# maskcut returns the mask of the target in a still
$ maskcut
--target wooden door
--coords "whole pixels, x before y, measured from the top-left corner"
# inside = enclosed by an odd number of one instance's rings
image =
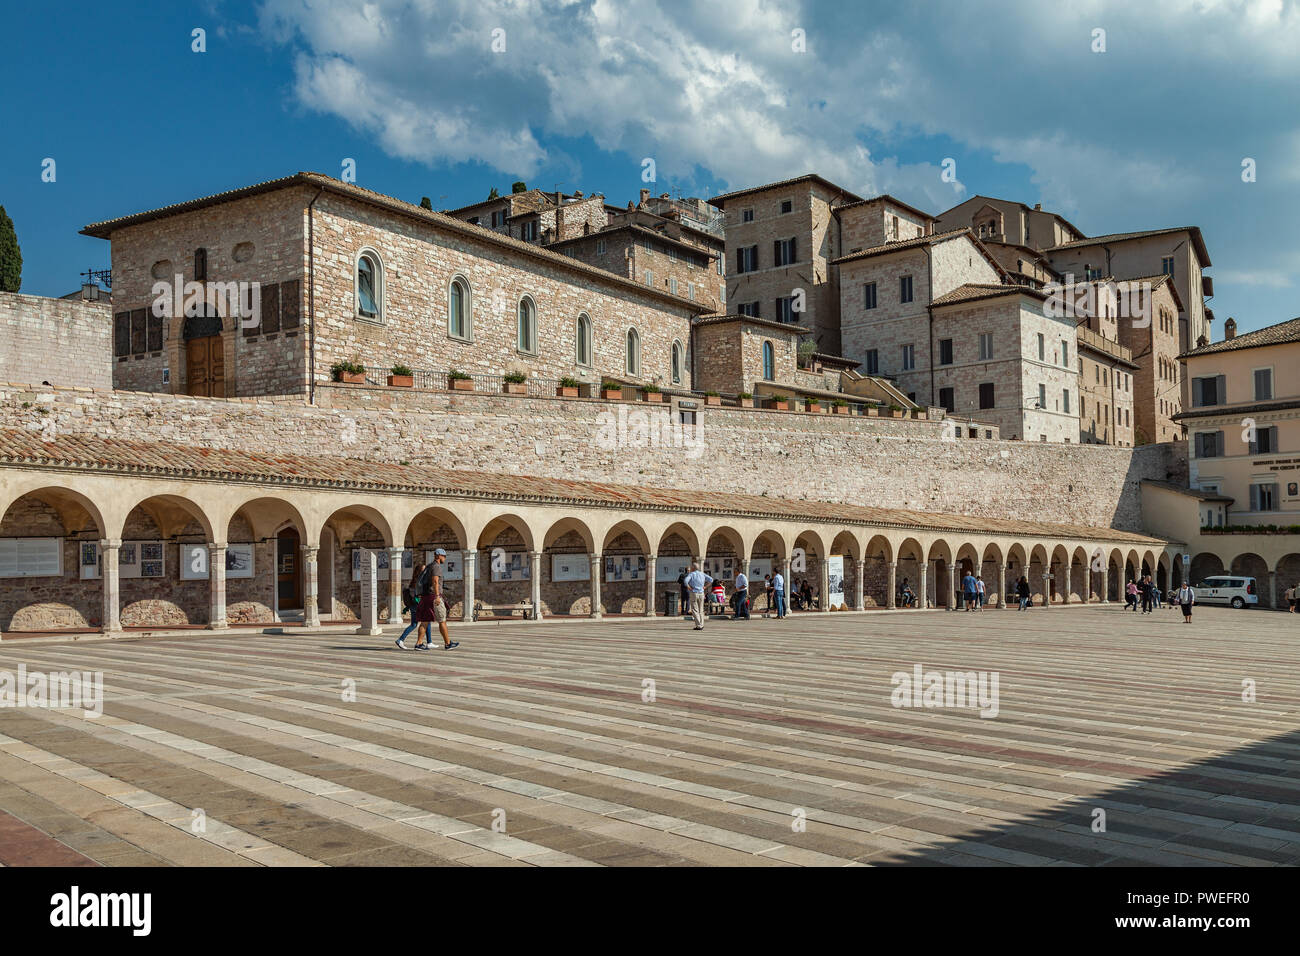
[[[221,335],[189,339],[186,343],[186,394],[205,397],[225,397],[224,364],[224,349]]]

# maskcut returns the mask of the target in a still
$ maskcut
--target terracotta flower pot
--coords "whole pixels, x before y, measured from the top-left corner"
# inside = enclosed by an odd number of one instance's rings
[[[622,389],[601,389],[601,397],[606,400],[617,401],[623,400],[623,393]]]
[[[819,403],[815,402],[807,403],[806,409],[810,413],[818,413],[821,411],[821,407]]]
[[[644,392],[644,402],[661,403],[666,399],[662,392]]]
[[[788,402],[780,401],[776,401],[772,403],[775,410],[787,411],[789,407]]]
[[[754,408],[754,400],[751,398],[739,398],[740,407],[745,408]]]
[[[408,388],[413,387],[413,375],[389,375],[387,378],[387,384],[391,387],[403,387]]]
[[[879,409],[874,406],[868,406],[865,410],[865,414],[869,417],[879,417]]]
[[[364,372],[358,373],[346,372],[342,372],[340,378],[343,383],[352,384],[365,384],[366,379]]]
[[[847,406],[833,406],[833,413],[840,415],[846,415],[850,414],[850,408]]]
[[[575,386],[558,386],[556,389],[556,393],[557,397],[570,398],[578,397],[579,393],[579,388]]]
[[[504,383],[504,393],[511,395],[527,395],[527,387],[525,383],[509,383]]]
[[[705,396],[705,404],[709,406],[721,406],[721,396]]]
[[[452,390],[465,391],[474,391],[474,385],[472,379],[454,379],[450,382]]]

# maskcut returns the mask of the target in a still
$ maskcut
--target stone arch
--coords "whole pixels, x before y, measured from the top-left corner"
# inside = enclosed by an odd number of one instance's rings
[[[1270,582],[1272,576],[1266,560],[1258,554],[1251,552],[1245,552],[1233,557],[1229,570],[1232,574],[1253,577],[1255,578],[1255,585],[1260,607],[1271,608],[1277,607]]]
[[[1292,553],[1281,556],[1276,563],[1274,577],[1274,606],[1281,608],[1286,606],[1284,592],[1289,588],[1300,587],[1300,553]]]
[[[1089,556],[1085,547],[1081,544],[1075,546],[1070,554],[1071,582],[1071,602],[1088,603],[1092,601],[1096,592],[1097,583],[1092,572]]]
[[[424,508],[412,515],[407,522],[399,537],[407,547],[418,549],[424,543],[450,550],[445,542],[450,542],[455,549],[463,551],[471,548],[470,536],[461,517],[446,507],[434,505]]]
[[[929,564],[927,606],[952,608],[956,606],[957,596],[954,589],[952,567],[957,555],[950,542],[943,538],[937,538],[930,541],[926,554],[926,559]]]
[[[119,618],[123,627],[179,627],[210,623],[211,578],[208,569],[208,543],[217,540],[209,517],[200,506],[180,495],[163,494],[140,497],[126,512],[122,525],[119,579]],[[200,549],[203,573],[198,577],[189,571],[192,564],[189,552],[192,547]]]
[[[900,605],[904,588],[910,588],[916,598],[916,607],[928,607],[928,568],[926,558],[926,548],[917,537],[907,537],[898,543],[896,565],[896,586],[898,590]]]
[[[1049,568],[1048,593],[1053,603],[1065,604],[1068,600],[1065,584],[1065,573],[1070,561],[1069,553],[1064,544],[1059,543],[1052,547]],[[1071,580],[1071,587],[1075,583]]]
[[[603,558],[601,589],[602,606],[606,612],[623,615],[643,615],[647,612],[646,603],[647,583],[644,577],[648,571],[647,557],[650,553],[650,537],[643,525],[630,517],[612,523],[601,534],[601,551]]]
[[[592,576],[602,573],[602,567],[591,565],[589,556],[596,550],[596,536],[586,521],[571,515],[565,515],[552,521],[542,537],[540,568],[541,576],[540,590],[543,612],[548,615],[591,616],[594,610],[593,606]],[[584,562],[587,566],[588,575],[585,579],[574,577]]]
[[[1193,586],[1198,585],[1207,577],[1221,574],[1225,572],[1225,565],[1219,554],[1212,552],[1200,552],[1193,556],[1189,576],[1190,582]]]

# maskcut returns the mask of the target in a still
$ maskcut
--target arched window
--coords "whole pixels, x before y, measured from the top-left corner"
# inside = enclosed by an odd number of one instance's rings
[[[679,384],[682,382],[684,359],[684,351],[680,341],[674,341],[672,345],[671,360],[671,381],[675,384]]]
[[[531,297],[525,296],[519,300],[517,326],[517,349],[522,352],[533,353],[537,348],[537,338],[536,307]]]
[[[638,375],[640,371],[640,343],[639,334],[635,328],[630,328],[627,333],[626,340],[626,371],[628,375]]]
[[[362,251],[357,260],[355,281],[356,297],[356,317],[372,321],[382,321],[383,283],[382,266],[378,257],[373,251]]]
[[[770,381],[775,379],[775,371],[774,350],[771,342],[764,342],[762,349],[763,379]]]
[[[581,366],[590,366],[592,362],[592,322],[588,315],[584,313],[577,316],[575,332],[575,362]]]
[[[195,250],[194,259],[194,280],[200,282],[207,280],[207,252],[206,248],[199,248]]]
[[[471,294],[468,281],[463,277],[458,275],[451,280],[448,293],[448,333],[453,337],[468,341],[472,340],[472,327]]]

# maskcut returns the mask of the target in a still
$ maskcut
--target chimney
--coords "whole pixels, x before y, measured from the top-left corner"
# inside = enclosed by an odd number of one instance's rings
[[[650,196],[650,190],[643,187],[640,191],[639,205],[645,204],[648,200]]]
[[[574,194],[574,200],[580,200],[583,198],[584,194],[582,190],[577,190]]]
[[[1225,340],[1232,339],[1235,337],[1236,331],[1236,327],[1235,318],[1229,317],[1226,321],[1224,327],[1224,332]]]
[[[1034,210],[1037,211],[1041,211],[1042,208],[1041,203],[1036,203],[1034,206]]]

